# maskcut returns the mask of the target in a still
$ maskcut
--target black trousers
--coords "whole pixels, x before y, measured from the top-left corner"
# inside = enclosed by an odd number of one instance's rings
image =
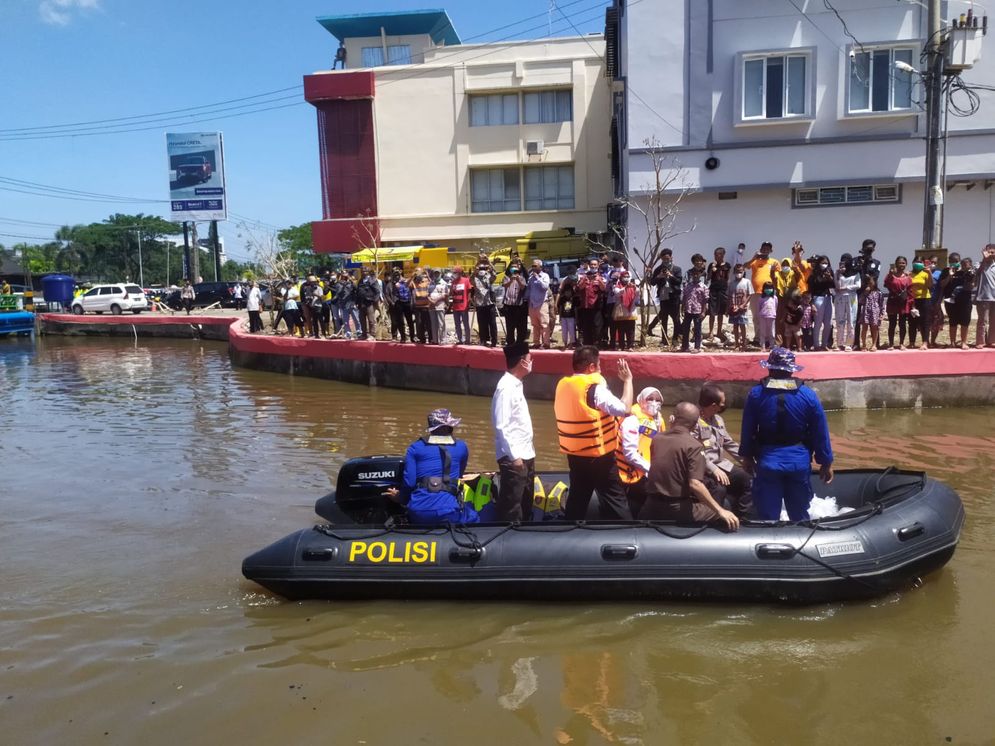
[[[476,312],[479,340],[481,345],[495,346],[497,343],[497,332],[496,309],[493,304],[477,306]]]
[[[505,316],[506,328],[506,344],[511,345],[517,342],[528,342],[528,309],[527,305],[514,305],[512,306],[504,306],[503,311]]]
[[[415,323],[417,330],[418,341],[423,344],[431,339],[431,318],[429,308],[425,307],[417,307],[414,309],[415,319]],[[414,339],[414,334],[411,338]]]
[[[647,495],[647,480],[645,477],[636,482],[625,485],[627,500],[632,516],[637,519],[640,517],[640,512],[646,501]]]
[[[260,311],[248,311],[249,325],[249,333],[255,333],[263,329],[263,324],[261,320],[261,316]]]
[[[576,312],[577,324],[577,329],[582,345],[595,345],[597,342],[595,321],[598,314],[600,314],[600,309],[582,308],[578,308]]]
[[[532,509],[534,497],[535,459],[524,459],[521,467],[516,469],[512,464],[512,459],[503,458],[498,461],[500,480],[498,494],[495,503],[498,521],[532,521]]]
[[[631,514],[623,485],[619,477],[614,452],[598,457],[567,456],[570,474],[570,489],[565,512],[566,520],[581,520],[585,519],[593,491],[597,489],[599,505],[599,518],[604,519],[632,520]]]
[[[673,298],[665,301],[660,301],[660,307],[657,315],[650,324],[648,331],[651,333],[658,323],[662,325],[662,336],[667,337],[671,344],[675,343],[680,334],[681,326],[680,298]],[[672,321],[673,325],[673,336],[667,335],[667,323],[668,319]]]
[[[727,475],[731,484],[727,486],[719,484],[710,473],[706,474],[705,484],[712,496],[720,505],[724,505],[740,518],[745,518],[751,512],[753,505],[751,489],[752,479],[748,473],[737,465]]]

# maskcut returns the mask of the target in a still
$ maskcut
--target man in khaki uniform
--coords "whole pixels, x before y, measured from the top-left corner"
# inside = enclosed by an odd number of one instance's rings
[[[739,520],[736,515],[720,506],[711,495],[705,485],[705,461],[701,444],[691,433],[701,416],[698,407],[688,402],[681,402],[674,407],[667,430],[654,437],[650,449],[650,465],[647,488],[647,500],[640,512],[640,520],[668,520],[701,522],[722,521],[732,532],[739,528]]]

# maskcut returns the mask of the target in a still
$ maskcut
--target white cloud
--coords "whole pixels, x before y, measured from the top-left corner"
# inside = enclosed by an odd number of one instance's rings
[[[65,26],[69,24],[76,12],[94,10],[98,8],[100,0],[41,0],[39,7],[39,12],[43,22],[53,25]]]

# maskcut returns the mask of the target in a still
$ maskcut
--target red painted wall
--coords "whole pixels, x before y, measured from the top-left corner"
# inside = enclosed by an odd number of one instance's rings
[[[369,242],[367,232],[357,218],[367,216],[366,223],[375,227],[376,223],[368,219],[377,215],[376,162],[373,111],[374,75],[370,72],[304,76],[305,98],[317,108],[323,220],[312,223],[314,249],[319,252],[350,252],[366,246]]]

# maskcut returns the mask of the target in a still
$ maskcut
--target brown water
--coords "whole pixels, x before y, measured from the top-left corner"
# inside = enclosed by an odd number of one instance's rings
[[[995,450],[991,410],[873,411],[830,415],[840,467],[889,463],[922,467],[959,489],[969,514],[965,532],[951,564],[917,589],[872,602],[801,608],[679,604],[587,605],[284,602],[258,589],[239,575],[244,555],[315,520],[312,501],[332,487],[338,465],[351,455],[400,452],[415,437],[428,409],[444,404],[463,417],[473,467],[493,468],[488,399],[385,390],[231,369],[224,345],[187,342],[43,338],[36,343],[0,340],[0,378],[5,426],[0,435],[0,739],[4,744],[323,744],[740,743],[871,744],[992,743],[995,732],[995,648],[990,641],[995,602],[993,477]],[[532,406],[541,468],[559,467],[548,401]]]

